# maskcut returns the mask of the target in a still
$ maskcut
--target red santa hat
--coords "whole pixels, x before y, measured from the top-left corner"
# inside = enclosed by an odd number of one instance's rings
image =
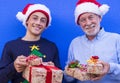
[[[24,8],[22,12],[18,12],[16,16],[19,21],[23,22],[23,24],[26,28],[27,27],[26,24],[26,22],[30,15],[35,12],[42,12],[47,18],[47,23],[46,27],[48,27],[51,23],[51,16],[50,11],[45,5],[41,4],[27,4],[25,8]]]
[[[80,16],[82,14],[86,12],[89,12],[94,13],[101,16],[101,17],[107,13],[109,9],[109,6],[106,4],[104,4],[102,5],[95,0],[79,0],[76,5],[75,12],[74,11],[75,17],[75,21],[78,25],[78,19]]]

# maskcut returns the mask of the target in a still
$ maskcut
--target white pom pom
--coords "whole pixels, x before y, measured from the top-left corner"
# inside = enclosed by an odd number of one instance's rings
[[[16,16],[19,21],[23,22],[25,18],[25,14],[24,16],[22,12],[18,12]]]
[[[99,8],[101,12],[102,16],[106,14],[108,12],[109,8],[110,7],[106,4],[104,4],[99,7]]]

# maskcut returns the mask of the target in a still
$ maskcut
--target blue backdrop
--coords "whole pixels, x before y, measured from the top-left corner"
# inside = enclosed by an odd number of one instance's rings
[[[51,9],[52,19],[52,23],[50,27],[42,34],[42,36],[56,43],[58,47],[60,56],[60,60],[61,62],[62,68],[64,68],[66,60],[67,60],[67,54],[69,45],[72,39],[77,36],[83,34],[82,30],[75,24],[74,19],[74,13],[75,3],[78,1],[76,0],[0,0],[0,35],[1,33],[0,40],[0,57],[4,46],[6,42],[10,40],[15,39],[18,37],[24,36],[25,32],[26,29],[24,27],[21,22],[20,22],[16,19],[16,15],[18,11],[22,11],[23,8],[26,4],[31,3],[40,3],[44,4],[49,7],[50,11]],[[119,13],[120,5],[119,7],[120,0],[98,0],[101,4],[106,3],[110,6],[110,9],[108,13],[104,16],[102,21],[101,24],[105,29],[107,31],[120,33],[120,22],[119,24],[120,18],[120,11]]]

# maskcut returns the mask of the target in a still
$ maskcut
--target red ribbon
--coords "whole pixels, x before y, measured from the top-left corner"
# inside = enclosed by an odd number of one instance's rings
[[[31,72],[33,67],[37,67],[44,68],[47,70],[46,81],[46,83],[52,83],[52,70],[50,69],[58,70],[60,69],[54,66],[47,66],[42,64],[38,66],[35,66],[31,67],[33,66],[30,67],[29,78],[29,82],[31,83],[32,80],[31,79],[32,73]]]

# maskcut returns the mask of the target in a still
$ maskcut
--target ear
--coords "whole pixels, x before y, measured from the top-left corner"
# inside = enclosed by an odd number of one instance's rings
[[[26,26],[28,26],[28,21],[26,21]]]
[[[102,21],[102,17],[100,15],[99,17],[99,21],[101,22]]]

